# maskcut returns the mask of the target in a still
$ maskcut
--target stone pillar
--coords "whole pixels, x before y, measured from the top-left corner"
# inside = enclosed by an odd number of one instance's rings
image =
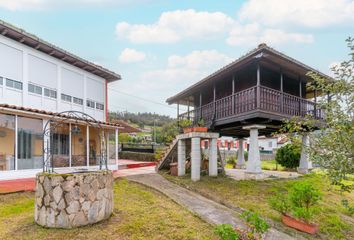
[[[256,174],[262,173],[259,149],[258,136],[258,130],[263,128],[264,130],[265,126],[259,125],[250,125],[252,126],[247,126],[243,127],[243,129],[250,130],[250,141],[248,157],[248,161],[247,165],[246,170],[247,173]]]
[[[245,168],[245,164],[244,151],[244,140],[245,139],[241,138],[238,140],[239,144],[239,148],[237,154],[237,159],[236,168],[241,169]]]
[[[307,148],[309,147],[309,135],[308,133],[304,133],[302,137],[302,145],[300,161],[298,172],[304,174],[308,173],[311,168],[312,170],[312,163],[313,162],[309,161],[309,157]]]
[[[178,147],[178,176],[184,176],[185,174],[185,168],[186,150],[186,145],[185,140],[178,140],[178,144],[177,149]]]
[[[201,156],[200,145],[200,138],[198,137],[196,137],[191,139],[191,177],[192,181],[199,181],[200,179]]]
[[[217,140],[218,139],[215,138],[211,139],[211,141],[209,155],[209,176],[216,176],[218,175],[217,162]]]

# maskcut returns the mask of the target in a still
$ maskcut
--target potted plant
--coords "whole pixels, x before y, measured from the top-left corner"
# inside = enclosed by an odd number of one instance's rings
[[[283,194],[272,197],[269,201],[269,203],[273,209],[281,213],[282,215],[282,221],[284,224],[297,230],[311,234],[316,234],[318,231],[318,225],[310,222],[314,214],[315,206],[321,198],[320,192],[316,189],[308,182],[299,182],[292,187],[288,195]]]
[[[203,119],[202,118],[200,119],[199,120],[197,124],[197,127],[194,127],[193,130],[195,132],[207,132],[208,128],[207,130],[207,127],[205,127],[205,123]]]
[[[193,128],[191,127],[192,125],[192,121],[188,119],[183,119],[179,121],[179,126],[182,128],[184,133],[187,133],[192,132]]]

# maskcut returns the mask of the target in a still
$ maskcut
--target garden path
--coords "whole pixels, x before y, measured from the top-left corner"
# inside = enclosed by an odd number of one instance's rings
[[[148,186],[161,192],[177,203],[185,207],[193,213],[197,215],[202,219],[212,225],[225,224],[230,224],[241,229],[246,229],[246,225],[240,217],[238,213],[231,209],[225,206],[204,197],[185,188],[179,186],[167,180],[158,174],[143,174],[141,175],[128,176],[127,179]],[[273,228],[270,228],[266,235],[267,240],[289,240],[294,238]]]

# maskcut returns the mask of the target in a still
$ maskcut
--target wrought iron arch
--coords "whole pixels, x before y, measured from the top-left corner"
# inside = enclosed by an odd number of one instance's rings
[[[90,127],[94,127],[99,129],[99,139],[100,143],[99,156],[99,169],[101,170],[104,166],[107,171],[108,167],[108,164],[106,150],[106,140],[105,133],[99,121],[98,121],[91,116],[85,113],[78,111],[62,111],[64,112],[57,113],[50,119],[47,122],[44,127],[43,134],[43,138],[44,142],[43,147],[43,172],[54,172],[53,155],[53,134],[57,128],[61,127],[67,124],[72,123],[79,125],[80,123],[84,123]],[[85,150],[89,152],[89,149]]]

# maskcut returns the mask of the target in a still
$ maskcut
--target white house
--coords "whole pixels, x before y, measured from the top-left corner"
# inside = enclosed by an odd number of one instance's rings
[[[119,145],[117,138],[119,124],[108,123],[107,94],[108,83],[121,79],[120,75],[81,58],[5,22],[0,21],[0,179],[5,179],[28,176],[32,176],[42,168],[43,152],[46,147],[43,133],[44,127],[49,120],[59,120],[64,118],[56,113],[67,111],[75,111],[84,113],[95,118],[88,121],[83,119],[69,118],[66,124],[52,132],[50,141],[53,158],[52,164],[55,169],[80,167],[97,167],[97,153],[101,151],[116,151],[116,149],[101,149],[101,141],[99,131],[104,131],[107,142],[115,141],[115,146]],[[117,169],[118,152],[115,159],[110,159],[109,164],[112,169]],[[71,129],[75,128],[75,134]],[[94,127],[100,125],[100,128]]]

